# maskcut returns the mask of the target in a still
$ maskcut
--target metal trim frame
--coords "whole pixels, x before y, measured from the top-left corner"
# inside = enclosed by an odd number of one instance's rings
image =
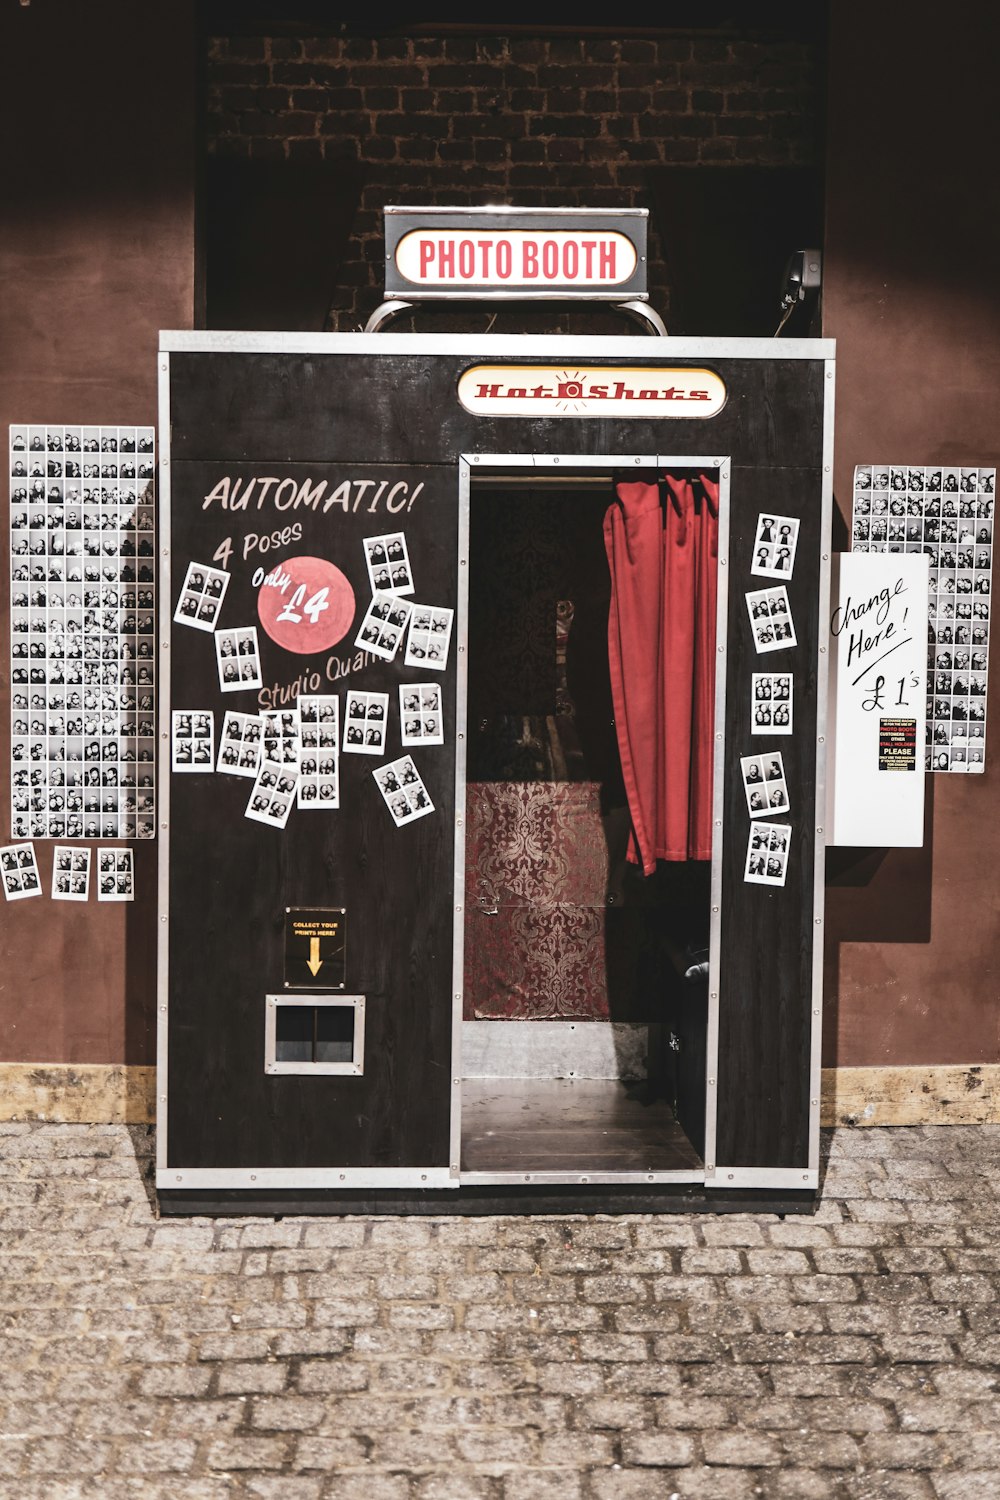
[[[430,1166],[426,1167],[298,1168],[157,1168],[156,1187],[164,1189],[290,1189],[303,1188],[336,1189],[455,1188],[447,1168]]]
[[[705,1181],[710,1180],[713,1171],[717,1135],[718,1093],[717,1087],[719,1040],[719,990],[710,988],[714,977],[717,984],[721,961],[722,889],[724,820],[728,635],[729,573],[725,574],[725,587],[721,582],[721,569],[728,568],[731,461],[730,456],[720,456],[712,464],[719,474],[719,522],[716,636],[717,660],[714,719],[715,729],[715,753],[713,757],[713,845],[710,894],[711,906],[709,957],[709,995],[706,1041],[705,1118]]]
[[[655,454],[580,455],[576,454],[521,453],[460,454],[459,559],[460,566],[458,630],[459,650],[458,723],[466,728],[468,661],[468,554],[472,479],[488,479],[509,471],[537,470],[540,477],[557,469],[569,479],[581,471],[620,471],[629,466],[642,469],[678,466],[719,472],[719,569],[728,566],[730,459],[726,456]],[[726,679],[725,669],[728,614],[728,574],[720,575],[717,591],[716,632],[722,670],[717,670],[715,713],[716,750],[713,759],[713,837],[709,973],[718,974],[721,948],[721,919]],[[697,1172],[685,1171],[650,1173],[519,1173],[458,1171],[462,1184],[516,1183],[705,1182],[709,1168]],[[713,1150],[716,1136],[718,1028],[718,991],[709,996],[706,1056],[706,1163],[710,1163],[709,1142]],[[453,1027],[454,1045],[460,1048],[463,1006],[464,894],[461,903],[456,899],[455,969]],[[453,1077],[452,1160],[461,1164],[461,1070],[456,1066]],[[466,802],[465,743],[456,756],[456,809],[460,809],[463,826]],[[455,889],[464,891],[464,826],[456,829]]]
[[[585,1173],[533,1171],[527,1173],[514,1171],[508,1172],[462,1172],[462,1184],[509,1186],[529,1184],[533,1186],[564,1185],[663,1184],[674,1183],[704,1185],[704,1171],[686,1169],[646,1172],[634,1171]]]
[[[158,356],[159,475],[157,533],[160,540],[160,552],[157,597],[158,652],[157,669],[157,725],[159,737],[158,790],[157,911],[157,996],[156,1154],[157,1171],[166,1170],[168,1149],[169,957],[169,841],[167,836],[170,818],[170,716],[171,686],[169,640],[172,591],[171,573],[170,368],[169,354],[161,350]]]
[[[564,335],[549,337],[530,335],[428,334],[341,334],[337,333],[165,330],[160,333],[160,351],[182,353],[244,353],[337,355],[344,354],[482,356],[487,349],[491,356],[552,361],[579,358],[585,349],[587,359],[646,358],[650,346],[634,335],[612,336]],[[736,359],[833,360],[835,353],[834,339],[713,338],[673,337],[669,335],[657,344],[658,360],[724,358]]]
[[[799,1168],[757,1167],[717,1167],[714,1176],[706,1179],[706,1185],[715,1188],[785,1189],[806,1191],[819,1188],[819,1175],[817,1167]]]
[[[313,993],[291,994],[282,993],[265,995],[265,1038],[264,1071],[270,1075],[325,1075],[358,1076],[364,1073],[364,1041],[365,995],[332,994],[326,995]],[[279,1006],[319,1009],[337,1007],[354,1009],[354,1030],[351,1062],[277,1061],[277,1014]]]

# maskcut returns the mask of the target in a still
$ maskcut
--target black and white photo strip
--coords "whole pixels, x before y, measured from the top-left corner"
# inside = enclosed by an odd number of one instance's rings
[[[364,539],[363,543],[372,593],[385,592],[397,595],[412,594],[414,586],[404,533],[398,532]]]
[[[782,585],[766,589],[749,592],[745,595],[756,650],[759,654],[796,646],[796,640],[786,588]]]
[[[261,758],[263,719],[261,715],[239,713],[227,710],[220,737],[216,771],[236,776],[256,779]]]
[[[208,632],[214,632],[230,578],[228,573],[210,566],[191,562],[188,567],[173,618],[175,622]]]
[[[132,901],[134,897],[134,874],[132,849],[98,847],[96,854],[96,882],[99,901]]]
[[[741,772],[749,813],[752,818],[788,812],[790,808],[781,752],[772,753],[740,758]]]
[[[910,466],[861,464],[855,469],[852,526],[853,552],[926,553],[929,561],[927,739],[924,759],[927,770],[977,774],[985,770],[986,681],[988,666],[996,469],[967,466]]]
[[[389,694],[349,691],[346,696],[343,742],[343,750],[347,752],[380,755],[386,750]]]
[[[414,606],[409,602],[383,590],[374,594],[361,624],[355,643],[360,648],[387,661],[394,660]]]
[[[262,760],[245,811],[245,817],[274,827],[285,828],[292,803],[296,799],[298,768]]]
[[[0,849],[0,870],[2,874],[6,901],[11,901],[41,895],[41,887],[35,851],[31,843],[6,845]]]
[[[300,751],[297,805],[307,810],[322,810],[339,807],[339,697],[334,695],[300,696],[298,702],[300,726]]]
[[[211,772],[214,768],[214,712],[207,710],[172,710],[171,770],[175,772]]]
[[[401,743],[404,747],[420,745],[444,745],[444,733],[441,703],[441,687],[437,684],[416,684],[399,685],[399,700]]]
[[[757,821],[750,824],[744,879],[745,883],[757,883],[775,886],[785,886],[790,846],[790,826],[786,824],[776,824]]]
[[[793,731],[793,675],[789,673],[752,673],[752,734],[791,735]]]
[[[420,605],[414,605],[410,621],[404,664],[444,671],[447,664],[454,613],[451,609]]]
[[[10,427],[11,651],[11,828],[14,839],[152,838],[155,832],[153,699],[155,668],[154,428],[17,424]]]
[[[270,710],[262,712],[263,728],[263,758],[283,765],[297,767],[299,758],[299,714],[294,710]]]
[[[377,769],[372,773],[397,828],[435,811],[433,804],[411,758],[405,756]]]
[[[55,845],[54,849],[51,888],[51,900],[85,901],[89,899],[91,852],[89,847]]]
[[[752,574],[757,575],[790,578],[793,571],[800,521],[796,518],[766,513],[759,513],[751,569]]]
[[[252,626],[216,631],[214,636],[216,648],[220,687],[222,693],[262,687],[262,681],[257,628]]]

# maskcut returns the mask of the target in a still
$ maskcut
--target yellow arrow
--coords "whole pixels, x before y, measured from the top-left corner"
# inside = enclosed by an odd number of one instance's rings
[[[323,961],[320,957],[320,939],[317,937],[310,937],[310,955],[307,961],[307,966],[314,977],[318,974],[319,969],[322,967]]]

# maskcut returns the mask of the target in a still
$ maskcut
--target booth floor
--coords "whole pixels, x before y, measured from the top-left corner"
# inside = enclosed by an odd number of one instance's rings
[[[816,1216],[713,1215],[157,1220],[150,1181],[153,1135],[146,1127],[0,1124],[0,1500],[477,1500],[814,1500],[993,1500],[1000,1491],[1000,1126],[843,1130],[825,1134],[823,1196]]]

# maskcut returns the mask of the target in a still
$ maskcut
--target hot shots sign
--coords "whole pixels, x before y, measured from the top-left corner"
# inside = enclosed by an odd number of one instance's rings
[[[705,418],[717,415],[726,402],[726,389],[720,377],[708,369],[603,366],[568,369],[560,366],[477,365],[465,371],[458,381],[458,398],[468,412],[486,416],[549,417],[660,417]]]

